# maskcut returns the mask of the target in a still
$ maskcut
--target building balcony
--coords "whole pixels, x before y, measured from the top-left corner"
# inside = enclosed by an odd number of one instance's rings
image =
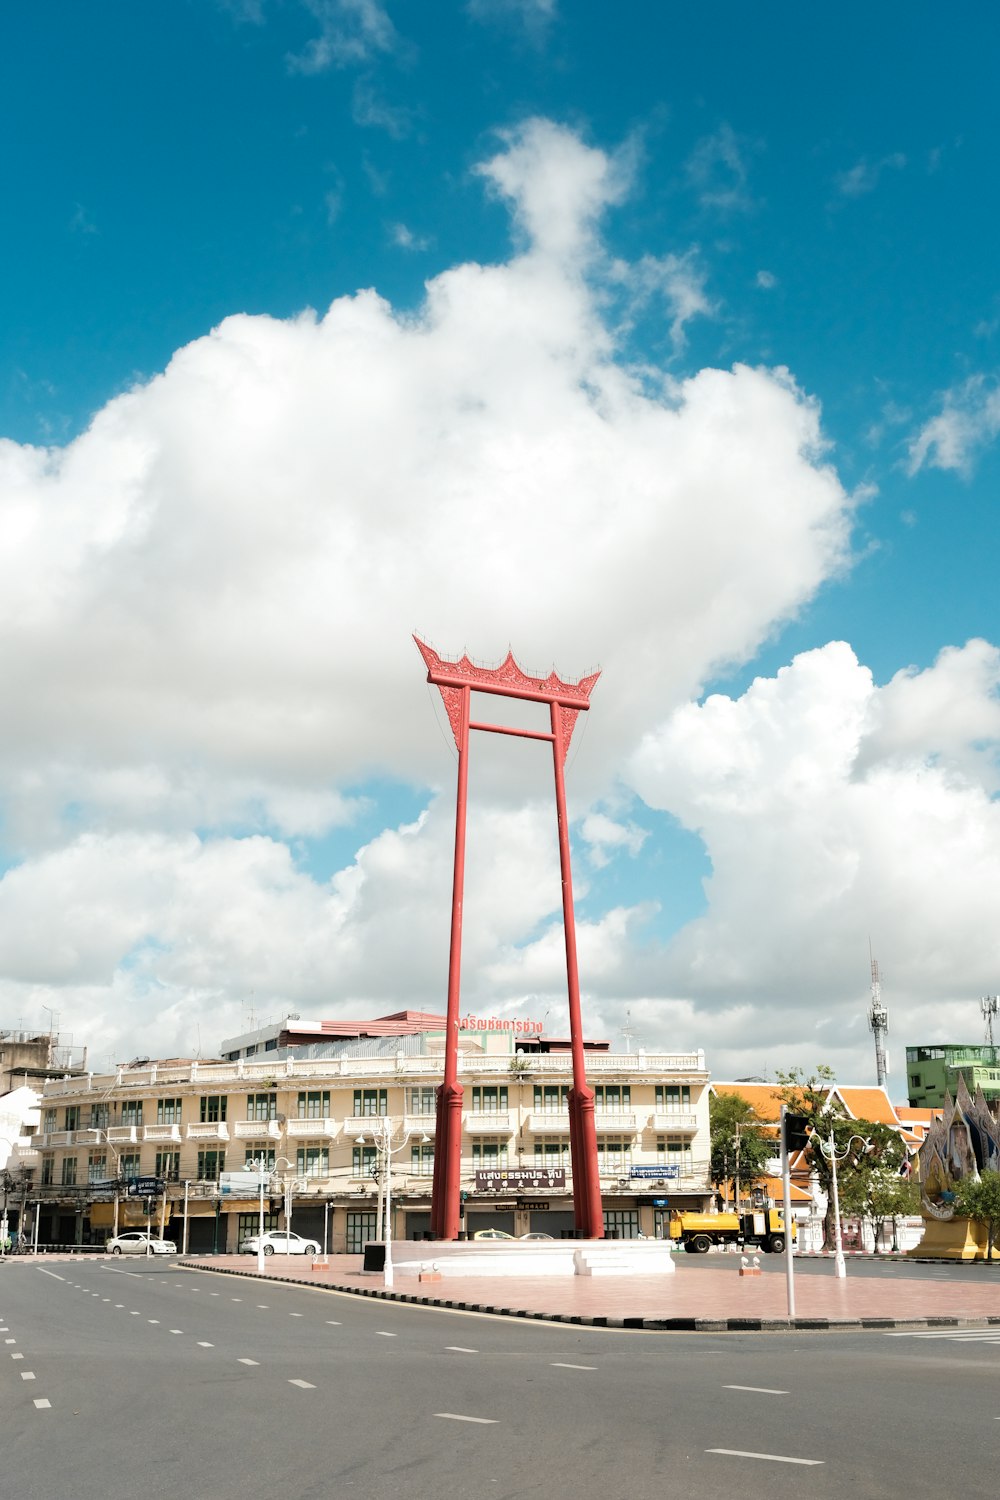
[[[635,1135],[637,1131],[637,1118],[635,1114],[604,1110],[595,1107],[595,1123],[598,1131],[630,1134]]]
[[[136,1144],[139,1138],[137,1132],[141,1128],[134,1125],[109,1126],[105,1132],[107,1142],[114,1144]]]
[[[374,1143],[376,1134],[380,1135],[386,1127],[386,1121],[390,1129],[394,1132],[399,1123],[398,1117],[383,1115],[368,1115],[366,1116],[355,1116],[345,1119],[342,1126],[344,1135],[349,1139],[355,1139],[360,1135],[369,1136]]]
[[[289,1139],[333,1139],[340,1133],[341,1121],[328,1117],[307,1117],[287,1120],[287,1131]]]
[[[405,1135],[425,1135],[434,1138],[436,1130],[436,1116],[432,1114],[421,1114],[415,1115],[409,1114],[404,1117],[403,1125]]]
[[[484,1134],[499,1135],[509,1137],[513,1134],[510,1111],[496,1113],[476,1112],[466,1112],[464,1116],[464,1127],[467,1133],[474,1135]]]
[[[243,1120],[234,1122],[233,1127],[234,1140],[260,1140],[264,1139],[277,1140],[281,1138],[282,1128],[276,1120]]]
[[[47,1150],[72,1145],[73,1132],[63,1131],[51,1131],[46,1133],[37,1133],[33,1138],[35,1144],[38,1149]]]
[[[569,1136],[569,1118],[568,1111],[549,1112],[541,1111],[532,1111],[527,1115],[526,1128],[531,1134]]]
[[[668,1111],[657,1111],[649,1116],[649,1128],[658,1132],[680,1134],[694,1134],[698,1129],[698,1119],[696,1115],[690,1112]]]
[[[228,1127],[224,1121],[215,1122],[187,1124],[186,1129],[186,1140],[227,1142],[230,1138]]]
[[[180,1142],[182,1138],[180,1123],[170,1124],[150,1125],[143,1127],[143,1140],[154,1142]]]

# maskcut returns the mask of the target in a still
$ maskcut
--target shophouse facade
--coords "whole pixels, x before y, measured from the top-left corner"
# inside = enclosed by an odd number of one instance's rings
[[[390,1149],[394,1238],[415,1238],[429,1230],[437,1087],[442,1077],[444,1017],[404,1012],[367,1022],[309,1023],[253,1033],[223,1043],[224,1059],[151,1061],[119,1068],[112,1074],[56,1079],[43,1085],[35,1180],[43,1243],[101,1243],[117,1227],[152,1224],[193,1253],[232,1252],[259,1224],[259,1198],[234,1191],[234,1174],[263,1162],[271,1175],[265,1207],[268,1228],[285,1224],[285,1195],[290,1189],[291,1227],[336,1252],[359,1251],[376,1233],[379,1169]],[[463,1087],[462,1185],[465,1233],[492,1226],[515,1235],[538,1230],[558,1238],[574,1228],[567,1097],[573,1070],[567,1043],[545,1038],[521,1023],[464,1018],[460,1035],[459,1077]],[[599,1165],[606,1231],[621,1237],[661,1235],[671,1208],[704,1208],[709,1202],[708,1078],[702,1053],[611,1053],[603,1043],[587,1046],[587,1078],[595,1091]]]

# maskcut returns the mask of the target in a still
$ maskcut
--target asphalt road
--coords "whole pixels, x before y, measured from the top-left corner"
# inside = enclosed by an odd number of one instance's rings
[[[661,1500],[665,1496],[720,1497],[851,1496],[915,1500],[995,1491],[1000,1435],[1000,1333],[685,1335],[596,1330],[452,1313],[172,1267],[112,1259],[5,1268],[0,1273],[0,1398],[4,1492],[19,1500],[87,1500],[136,1494],[202,1500],[341,1500],[430,1500],[447,1492],[459,1497],[544,1497],[548,1500]]]

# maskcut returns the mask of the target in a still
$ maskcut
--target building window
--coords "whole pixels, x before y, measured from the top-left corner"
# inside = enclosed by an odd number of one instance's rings
[[[238,1215],[238,1228],[237,1245],[241,1244],[245,1239],[258,1236],[260,1226],[260,1216],[259,1211],[252,1213],[242,1213]],[[265,1208],[264,1219],[264,1232],[278,1229],[279,1216]]]
[[[55,1108],[47,1108],[43,1113],[42,1132],[47,1133],[54,1132],[57,1128],[57,1112]]]
[[[107,1130],[110,1121],[110,1107],[108,1103],[104,1102],[90,1106],[89,1119],[89,1129]]]
[[[329,1175],[329,1151],[326,1145],[308,1143],[297,1148],[297,1175],[308,1177],[325,1177]]]
[[[631,1140],[617,1136],[601,1136],[597,1140],[599,1174],[603,1176],[627,1175],[631,1162]]]
[[[62,1185],[68,1186],[77,1184],[77,1160],[74,1156],[63,1159],[62,1165],[61,1178]]]
[[[121,1125],[126,1126],[141,1126],[143,1122],[143,1100],[122,1100],[121,1111]]]
[[[657,1165],[679,1168],[680,1177],[692,1175],[692,1154],[690,1142],[681,1137],[658,1137],[657,1142]]]
[[[227,1117],[227,1096],[202,1096],[200,1103],[200,1118],[202,1123],[215,1123],[224,1122]]]
[[[413,1087],[409,1091],[409,1113],[416,1115],[428,1115],[432,1116],[436,1114],[436,1088],[432,1086]]]
[[[201,1181],[217,1181],[221,1172],[225,1170],[225,1150],[200,1150],[198,1154],[197,1178]]]
[[[278,1048],[278,1038],[273,1038],[265,1040],[264,1048],[265,1052],[274,1051]]]
[[[534,1087],[534,1111],[546,1113],[562,1113],[568,1109],[568,1085],[536,1085]]]
[[[918,1073],[913,1073],[912,1078],[912,1084],[916,1087],[921,1087],[921,1075]]]
[[[491,1139],[473,1142],[473,1162],[475,1168],[488,1169],[507,1167],[508,1163],[508,1140],[499,1138]]]
[[[595,1088],[595,1107],[602,1110],[619,1113],[631,1109],[630,1085],[600,1085]]]
[[[118,1165],[118,1175],[122,1178],[136,1177],[140,1175],[140,1153],[121,1154]],[[157,1176],[161,1175],[157,1169]]]
[[[88,1183],[104,1182],[107,1178],[107,1157],[105,1152],[90,1152],[88,1159]]]
[[[50,1154],[42,1156],[41,1179],[41,1185],[52,1185],[54,1181],[54,1156]]]
[[[603,1214],[605,1236],[621,1239],[636,1239],[639,1234],[639,1216],[637,1210],[605,1210]]]
[[[323,1119],[328,1117],[330,1113],[330,1096],[329,1091],[308,1091],[298,1093],[297,1106],[297,1117],[303,1119]]]
[[[491,1114],[508,1111],[508,1090],[505,1086],[475,1086],[472,1091],[472,1107],[473,1113],[487,1113]]]
[[[420,1177],[433,1177],[434,1149],[433,1142],[416,1144],[411,1147],[411,1174]]]
[[[157,1102],[156,1124],[161,1125],[171,1125],[180,1123],[182,1102],[180,1098],[161,1098]]]
[[[158,1151],[155,1157],[155,1175],[159,1178],[169,1181],[178,1181],[180,1173],[180,1151]]]
[[[354,1145],[352,1149],[352,1176],[356,1178],[363,1177],[370,1177],[372,1168],[377,1167],[378,1149],[372,1145]]]
[[[275,1171],[276,1151],[274,1147],[262,1150],[248,1147],[245,1153],[245,1165],[253,1170],[262,1170],[271,1172]]]
[[[80,1129],[80,1106],[74,1105],[65,1107],[65,1125],[64,1127],[66,1131],[74,1131]]]
[[[690,1086],[686,1085],[656,1085],[656,1109],[661,1112],[680,1111],[689,1111],[691,1107]]]
[[[277,1114],[276,1093],[259,1093],[247,1095],[247,1120],[252,1121],[270,1121],[275,1119]]]
[[[348,1254],[360,1254],[364,1252],[365,1244],[375,1239],[376,1230],[376,1213],[372,1211],[348,1211],[346,1215],[346,1249]]]
[[[384,1116],[388,1113],[386,1089],[360,1089],[353,1091],[353,1112],[355,1117],[372,1116]]]
[[[568,1170],[570,1166],[570,1144],[568,1136],[563,1137],[536,1137],[534,1148],[535,1165],[540,1168],[553,1169],[563,1168]]]

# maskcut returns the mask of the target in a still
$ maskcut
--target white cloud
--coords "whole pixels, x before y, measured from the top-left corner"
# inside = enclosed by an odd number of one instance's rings
[[[497,23],[515,27],[522,31],[536,44],[542,42],[558,15],[557,0],[467,0],[466,7],[469,15],[476,21]]]
[[[289,66],[293,71],[310,74],[333,68],[363,65],[382,55],[391,54],[405,47],[384,6],[376,0],[303,0],[305,7],[320,24],[319,35],[311,39],[302,53],[288,58]]]
[[[590,812],[582,821],[579,834],[587,845],[591,864],[598,869],[607,865],[615,853],[623,850],[633,857],[639,852],[649,833],[632,822],[622,823],[599,812]]]
[[[389,232],[392,243],[403,250],[418,252],[427,250],[431,244],[429,238],[417,235],[405,223],[396,223],[390,226]]]
[[[621,162],[548,121],[532,121],[509,134],[481,172],[509,206],[524,245],[508,262],[448,268],[429,280],[424,306],[400,316],[371,289],[338,298],[322,317],[234,316],[176,354],[163,374],[106,405],[83,435],[61,450],[0,443],[4,546],[0,551],[0,682],[7,711],[0,753],[0,809],[11,870],[0,885],[7,1014],[21,1015],[57,996],[64,1025],[141,1049],[144,1034],[186,1051],[197,1020],[208,1048],[233,1028],[248,991],[326,1010],[441,1003],[452,821],[437,805],[419,825],[375,838],[329,889],[304,875],[281,840],[316,836],[357,816],[357,789],[376,773],[431,787],[452,777],[410,632],[416,628],[441,649],[500,659],[510,643],[526,667],[577,675],[599,660],[604,671],[573,747],[573,815],[608,796],[623,761],[720,664],[744,659],[848,560],[851,503],[826,460],[818,410],[785,370],[704,370],[681,382],[620,359],[607,294],[616,289],[599,222],[628,186]],[[534,995],[549,971],[538,930],[559,907],[548,766],[540,749],[476,745],[476,814],[491,824],[490,905],[468,974],[515,976]],[[580,928],[594,966],[595,1015],[615,1020],[615,995],[664,995],[658,955],[642,947],[644,907],[596,917]],[[548,828],[548,853],[535,854],[535,826]]]
[[[907,166],[907,159],[904,154],[898,152],[888,154],[874,161],[862,157],[853,167],[835,175],[835,183],[837,190],[843,197],[855,198],[869,194],[875,190],[883,173],[887,170],[901,170]]]
[[[762,269],[757,272],[755,279],[755,285],[759,288],[765,290],[772,290],[777,285],[778,279],[772,272]]]
[[[615,263],[614,272],[619,275],[629,294],[629,315],[631,319],[648,308],[651,301],[661,297],[666,304],[670,318],[670,335],[676,350],[682,349],[686,342],[686,326],[695,316],[710,316],[715,310],[705,290],[707,274],[695,250],[681,255],[643,256],[633,264]]]
[[[738,1067],[755,1034],[770,1065],[827,1060],[862,1078],[871,1055],[866,1026],[868,937],[882,965],[895,1049],[943,1036],[970,1036],[974,998],[995,983],[998,956],[992,907],[1000,869],[1000,806],[994,799],[1000,743],[1000,652],[982,641],[944,652],[925,673],[902,673],[881,689],[842,642],[803,654],[773,679],[759,679],[736,701],[718,695],[680,709],[645,739],[630,766],[630,780],[648,804],[668,809],[704,839],[711,864],[707,913],[683,929],[664,956],[662,988],[706,1013],[726,1014],[724,1049],[714,1067]],[[740,1002],[749,1010],[747,1027],[732,1026],[729,1011]]]
[[[723,123],[715,132],[699,141],[689,157],[686,168],[688,178],[695,189],[701,205],[725,212],[749,210],[753,206],[748,187],[748,171],[747,156],[752,144],[736,134],[728,123]]]
[[[967,473],[971,471],[973,459],[980,449],[995,439],[1000,430],[1000,387],[995,378],[976,374],[945,393],[941,410],[926,422],[909,442],[907,468],[911,476],[925,466]]]

